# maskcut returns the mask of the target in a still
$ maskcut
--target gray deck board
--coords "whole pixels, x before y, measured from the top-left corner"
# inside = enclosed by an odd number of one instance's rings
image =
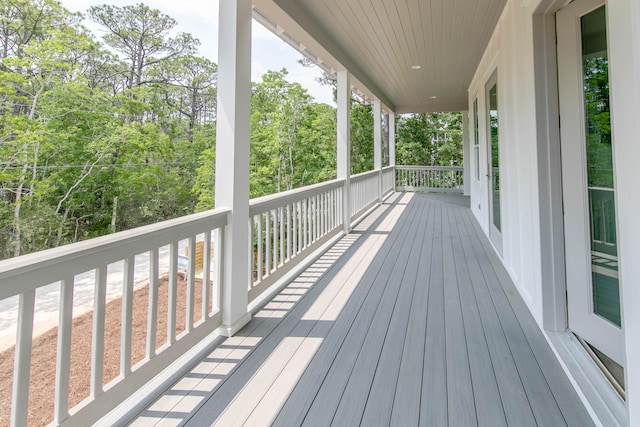
[[[429,294],[427,306],[427,316],[426,339],[424,353],[420,419],[418,425],[425,426],[447,425],[448,408],[447,399],[445,330],[444,323],[444,280],[442,242],[442,210],[436,207],[434,217],[434,228],[436,232],[433,239],[433,247],[429,280]]]
[[[575,405],[575,391],[567,379],[558,361],[550,350],[547,341],[539,331],[534,318],[530,314],[522,298],[518,295],[514,285],[507,272],[490,246],[489,240],[482,238],[483,234],[477,223],[468,215],[467,215],[459,222],[475,233],[485,255],[492,266],[510,304],[513,310],[517,315],[517,320],[521,327],[528,344],[534,355],[546,381],[564,418],[567,425],[575,426],[589,425],[593,422],[582,405]]]
[[[511,280],[468,208],[426,195],[396,194],[280,293],[237,335],[212,353],[183,380],[191,388],[183,390],[176,385],[132,422],[136,425],[183,425],[370,426],[462,426],[593,425],[588,415]],[[204,390],[197,381],[210,381]]]
[[[336,414],[333,416],[347,415],[337,413],[339,405],[343,402],[348,406],[357,405],[362,398],[362,391],[367,392],[370,385],[365,384],[372,376],[380,354],[380,350],[392,311],[391,302],[396,300],[399,290],[398,286],[387,286],[387,284],[394,281],[405,269],[410,247],[405,241],[411,236],[411,220],[405,220],[399,238],[393,244],[393,252],[383,260],[383,267],[371,284],[372,291],[366,300],[352,325],[346,324],[340,318],[335,327],[348,327],[349,331],[345,339],[344,344],[330,368],[305,418],[304,425],[314,426],[327,425],[332,421],[326,414]],[[346,417],[344,425],[350,425]],[[415,211],[407,215],[413,217]]]
[[[418,268],[414,297],[411,304],[408,323],[405,335],[405,342],[402,354],[391,415],[391,426],[413,426],[418,425],[420,414],[420,408],[424,352],[426,336],[427,302],[428,304],[429,283],[425,278],[430,276],[431,262],[433,244],[434,204],[428,204],[425,208],[427,215],[426,232],[423,238],[423,244],[420,256],[417,260]]]
[[[379,340],[385,327],[377,328],[371,327],[369,333],[376,345],[363,349],[364,354],[377,353],[379,356],[376,364],[365,364],[351,376],[345,395],[357,397],[342,400],[334,417],[350,425],[361,425],[387,424],[391,412],[401,358],[406,335],[402,332],[407,328],[409,310],[414,292],[418,267],[417,259],[410,255],[421,252],[422,238],[414,233],[405,242],[403,250],[408,249],[406,253],[400,252],[393,276],[400,283],[396,300],[386,299],[384,304],[391,313],[382,343]],[[423,228],[426,215],[422,209],[412,220],[411,230]],[[374,357],[368,359],[374,361]]]
[[[447,204],[441,204],[444,215],[443,222],[443,255],[444,279],[446,348],[448,417],[450,425],[472,425],[477,424],[475,404],[473,393],[473,386],[471,378],[465,330],[462,314],[461,297],[458,289],[460,278],[456,269],[455,259],[456,255],[453,249],[454,236],[453,235],[455,224],[450,223],[456,209],[452,209]]]
[[[422,349],[416,351],[406,339],[411,339],[410,326],[416,327],[415,317],[412,325],[410,322],[413,302],[419,294],[417,283],[422,253],[426,244],[431,244],[431,239],[426,239],[421,236],[415,235],[410,252],[413,256],[408,261],[407,266],[402,275],[401,293],[393,309],[393,313],[381,352],[379,362],[376,368],[371,387],[363,407],[354,407],[352,411],[358,411],[362,413],[361,425],[389,425],[397,392],[400,388],[398,384],[400,377],[401,367],[407,348],[421,356],[424,343],[422,339]],[[425,209],[421,209],[416,229],[425,229],[431,212],[428,205]],[[416,408],[419,408],[419,399],[415,399]],[[419,323],[426,324],[423,316]],[[419,386],[412,388],[419,392]]]
[[[474,292],[478,306],[487,344],[492,362],[495,377],[508,425],[529,426],[535,426],[536,424],[526,393],[510,351],[509,346],[497,313],[483,269],[480,255],[474,251],[474,239],[462,239],[466,260],[470,273]]]
[[[480,314],[475,295],[469,268],[463,246],[462,239],[466,231],[460,227],[459,223],[455,220],[455,225],[451,224],[454,235],[453,242],[453,249],[456,256],[455,261],[459,287],[459,294],[467,343],[470,373],[472,380],[477,421],[478,426],[503,426],[507,424],[499,392]]]

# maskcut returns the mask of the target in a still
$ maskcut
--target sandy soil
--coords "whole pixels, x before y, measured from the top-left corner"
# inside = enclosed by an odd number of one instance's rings
[[[35,338],[33,342],[28,425],[33,426],[45,426],[53,420],[57,342],[57,327]],[[71,408],[89,396],[91,364],[92,311],[73,318],[69,404]],[[122,306],[120,298],[108,302],[106,309],[105,328],[104,385],[118,376],[120,363],[121,315]],[[144,358],[147,338],[148,285],[135,290],[133,299],[132,366]],[[14,359],[14,347],[0,352],[0,402],[7,402],[0,405],[0,426],[9,426]],[[160,278],[159,288],[156,342],[156,349],[166,343],[167,331],[167,307],[168,303],[167,278]],[[186,282],[179,279],[178,294],[176,335],[182,332],[185,326],[186,295]],[[196,281],[195,291],[194,322],[201,320],[202,288],[201,282]]]

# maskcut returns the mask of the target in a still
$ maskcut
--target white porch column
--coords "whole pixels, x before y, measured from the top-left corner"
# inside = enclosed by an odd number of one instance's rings
[[[221,309],[222,309],[222,325],[219,331],[222,335],[231,336],[252,319],[248,309],[248,287],[250,274],[249,251],[249,140],[251,81],[250,82],[252,5],[250,0],[223,0],[219,6],[219,59],[218,74],[215,197],[215,208],[230,208],[231,212],[225,234],[223,249],[224,260],[223,265]]]
[[[389,166],[396,166],[396,161],[395,138],[395,113],[390,111],[389,116],[389,125],[388,123],[389,129]]]
[[[464,188],[464,195],[470,195],[470,165],[471,159],[470,153],[469,122],[469,116],[468,111],[462,111],[462,127],[463,149],[463,162],[464,168],[463,172]]]
[[[337,71],[337,179],[346,179],[343,190],[343,200],[342,204],[343,210],[343,225],[346,233],[350,232],[351,228],[350,220],[351,213],[350,174],[350,152],[351,148],[350,133],[350,111],[351,105],[350,78],[347,70]]]
[[[389,112],[388,118],[389,134],[389,166],[394,166],[394,178],[393,183],[394,181],[393,189],[395,193],[396,190],[396,180],[395,176],[397,176],[397,172],[395,170],[396,162],[395,139],[395,112]]]
[[[378,170],[378,201],[381,202],[382,200],[382,141],[381,103],[379,99],[375,99],[373,103],[374,127],[374,170]]]

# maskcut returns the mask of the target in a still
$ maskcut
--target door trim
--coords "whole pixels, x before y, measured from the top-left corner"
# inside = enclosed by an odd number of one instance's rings
[[[504,220],[502,213],[502,208],[503,204],[502,199],[503,194],[502,189],[501,159],[503,152],[501,145],[500,128],[501,119],[500,110],[500,88],[498,84],[498,73],[496,68],[486,82],[484,87],[485,101],[486,151],[487,172],[488,218],[489,222],[488,227],[490,239],[501,257],[503,253],[503,243],[502,232]],[[490,126],[491,109],[490,105],[491,101],[489,92],[494,85],[496,86],[497,95],[498,127],[498,161],[499,197],[498,216],[500,223],[500,230],[494,224],[495,211],[494,213],[493,169],[491,124]]]
[[[606,4],[605,0],[581,0],[572,3],[558,11],[556,15],[557,23],[558,85],[561,120],[565,133],[561,136],[563,180],[562,180],[565,214],[572,217],[564,220],[565,246],[564,250],[566,278],[568,325],[570,329],[624,367],[624,333],[622,329],[603,319],[593,311],[593,296],[592,269],[590,260],[592,255],[589,219],[589,200],[586,186],[587,182],[584,115],[584,106],[582,76],[582,47],[580,35],[580,18]]]

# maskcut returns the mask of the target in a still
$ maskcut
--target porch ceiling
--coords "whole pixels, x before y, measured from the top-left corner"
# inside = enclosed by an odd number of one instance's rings
[[[384,105],[398,113],[461,110],[467,109],[467,89],[507,0],[350,0],[254,0],[254,8],[277,26],[277,31],[287,33],[330,68],[336,69],[347,68],[355,78],[356,84],[363,86],[365,94],[377,97]],[[413,64],[421,66],[418,70],[412,69]]]

